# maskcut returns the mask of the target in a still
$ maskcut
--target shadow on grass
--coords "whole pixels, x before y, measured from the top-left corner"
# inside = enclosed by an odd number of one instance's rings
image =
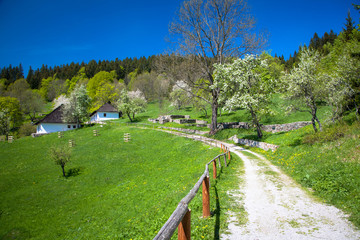
[[[70,169],[66,171],[66,178],[73,177],[80,175],[83,170],[83,168],[81,167],[77,167],[73,168],[70,168]]]
[[[219,238],[220,240],[220,213],[221,211],[219,198],[217,188],[218,187],[214,186],[215,194],[216,204],[216,208],[213,214],[214,214],[216,218],[215,220],[214,235],[214,239],[218,240]]]

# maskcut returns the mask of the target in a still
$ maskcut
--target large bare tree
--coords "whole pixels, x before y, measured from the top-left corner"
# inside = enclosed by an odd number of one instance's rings
[[[212,109],[211,129],[210,133],[215,133],[217,129],[217,114],[219,105],[218,100],[220,92],[220,88],[211,88],[214,82],[213,73],[214,69],[213,64],[216,63],[222,64],[234,57],[240,57],[246,54],[258,52],[263,47],[266,42],[263,34],[258,34],[254,31],[255,23],[254,18],[250,15],[246,0],[185,0],[182,4],[173,21],[170,25],[169,30],[173,41],[177,47],[174,52],[181,56],[185,56],[186,61],[181,61],[182,64],[176,66],[186,65],[190,68],[180,70],[183,79],[176,80],[185,80],[193,88],[204,89],[210,93],[212,97],[210,102]],[[205,79],[205,81],[199,81],[199,77]],[[184,73],[187,69],[191,72]]]

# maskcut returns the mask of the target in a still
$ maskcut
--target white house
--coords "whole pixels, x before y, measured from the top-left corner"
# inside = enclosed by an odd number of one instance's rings
[[[118,111],[118,109],[113,106],[110,102],[107,102],[97,110],[93,112],[90,116],[90,121],[93,122],[99,122],[107,120],[111,120],[118,119],[121,117],[122,113]]]
[[[64,122],[62,118],[62,111],[63,105],[61,105],[43,118],[43,119],[36,123],[37,127],[37,131],[36,134],[45,134],[54,132],[65,131],[74,129],[78,128],[77,123]]]

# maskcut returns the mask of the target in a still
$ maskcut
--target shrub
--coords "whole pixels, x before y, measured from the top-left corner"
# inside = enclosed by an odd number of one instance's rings
[[[35,126],[30,123],[26,123],[22,125],[19,130],[19,136],[21,137],[30,136],[31,134],[36,132],[36,126]]]
[[[304,144],[308,144],[321,143],[334,141],[343,137],[344,137],[348,129],[348,125],[345,123],[340,123],[333,126],[326,127],[322,132],[319,132],[307,135],[303,138],[303,142]]]

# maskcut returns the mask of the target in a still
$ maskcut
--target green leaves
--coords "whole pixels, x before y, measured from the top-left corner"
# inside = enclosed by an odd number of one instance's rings
[[[16,98],[10,97],[0,97],[0,133],[3,134],[8,135],[10,130],[21,125],[23,119],[19,102]]]

